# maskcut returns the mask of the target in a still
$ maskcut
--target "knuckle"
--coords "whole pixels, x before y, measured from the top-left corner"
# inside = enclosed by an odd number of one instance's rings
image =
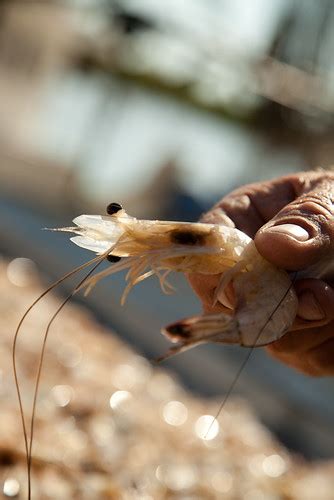
[[[248,209],[251,203],[250,198],[247,194],[243,193],[242,194],[232,195],[222,200],[221,205],[222,209],[228,211],[244,211]]]
[[[306,195],[296,199],[296,200],[285,206],[277,215],[277,219],[282,223],[295,223],[305,228],[310,233],[312,237],[321,236],[329,239],[334,237],[334,204],[328,202],[314,195],[310,196]]]
[[[205,213],[200,217],[200,222],[204,223],[213,224],[221,224],[226,225],[230,227],[234,227],[234,223],[232,221],[225,212],[222,206],[217,206]]]
[[[331,219],[334,214],[334,210],[332,205],[322,200],[315,196],[305,196],[300,197],[291,203],[282,210],[283,213],[287,212],[292,215],[299,215],[301,214],[312,218],[314,216],[321,217],[325,220]]]
[[[327,196],[323,196],[314,194],[311,194],[300,197],[298,201],[299,205],[299,209],[306,214],[317,214],[321,215],[327,219],[333,216],[334,212],[333,207],[333,203],[329,200]]]

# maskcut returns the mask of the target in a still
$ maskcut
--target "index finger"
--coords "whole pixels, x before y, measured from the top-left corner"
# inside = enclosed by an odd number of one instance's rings
[[[262,226],[271,219],[286,205],[292,202],[300,193],[305,185],[305,176],[311,175],[305,172],[278,178],[274,180],[249,184],[237,189],[233,191],[216,204],[211,211],[201,219],[206,222],[212,222],[215,217],[218,223],[220,217],[224,216],[232,221],[236,227],[244,232],[249,236],[253,238],[258,230]]]

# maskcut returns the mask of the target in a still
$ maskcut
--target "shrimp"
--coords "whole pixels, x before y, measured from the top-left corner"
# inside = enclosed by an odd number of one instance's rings
[[[297,310],[297,298],[288,274],[272,265],[259,254],[253,241],[244,233],[235,228],[214,224],[142,220],[129,216],[119,204],[113,203],[107,207],[107,215],[81,215],[73,220],[75,227],[61,228],[57,231],[67,231],[77,234],[70,239],[74,244],[99,254],[109,252],[108,259],[114,262],[123,259],[111,267],[88,278],[80,288],[86,287],[86,294],[94,287],[99,280],[125,269],[129,269],[126,278],[128,283],[122,298],[122,304],[133,286],[152,275],[157,275],[163,292],[169,293],[172,289],[166,279],[171,270],[185,273],[220,274],[221,278],[215,293],[214,301],[223,304],[228,312],[205,314],[183,319],[163,328],[161,332],[177,345],[170,350],[168,356],[206,342],[237,344],[248,347],[262,346],[278,340],[289,330],[295,318]]]

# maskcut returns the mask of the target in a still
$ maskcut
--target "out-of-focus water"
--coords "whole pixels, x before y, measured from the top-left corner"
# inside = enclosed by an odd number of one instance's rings
[[[223,120],[209,113],[205,113],[167,97],[138,88],[130,83],[120,83],[117,79],[106,82],[104,78],[97,76],[83,79],[79,74],[72,73],[52,82],[45,93],[38,132],[39,146],[44,154],[73,165],[79,176],[81,188],[88,199],[96,198],[108,200],[111,196],[115,199],[125,200],[134,194],[147,189],[164,164],[173,160],[177,166],[177,182],[191,195],[202,200],[217,199],[241,183],[272,177],[290,172],[304,166],[302,161],[292,148],[280,147],[275,157],[257,133],[229,120]]]

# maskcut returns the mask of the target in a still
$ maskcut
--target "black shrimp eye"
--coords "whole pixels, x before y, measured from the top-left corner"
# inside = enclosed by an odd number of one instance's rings
[[[121,260],[121,257],[110,254],[107,256],[107,260],[110,262],[115,263]]]
[[[116,213],[121,210],[122,210],[122,206],[118,203],[117,202],[113,202],[109,204],[106,209],[107,214],[112,215]]]

